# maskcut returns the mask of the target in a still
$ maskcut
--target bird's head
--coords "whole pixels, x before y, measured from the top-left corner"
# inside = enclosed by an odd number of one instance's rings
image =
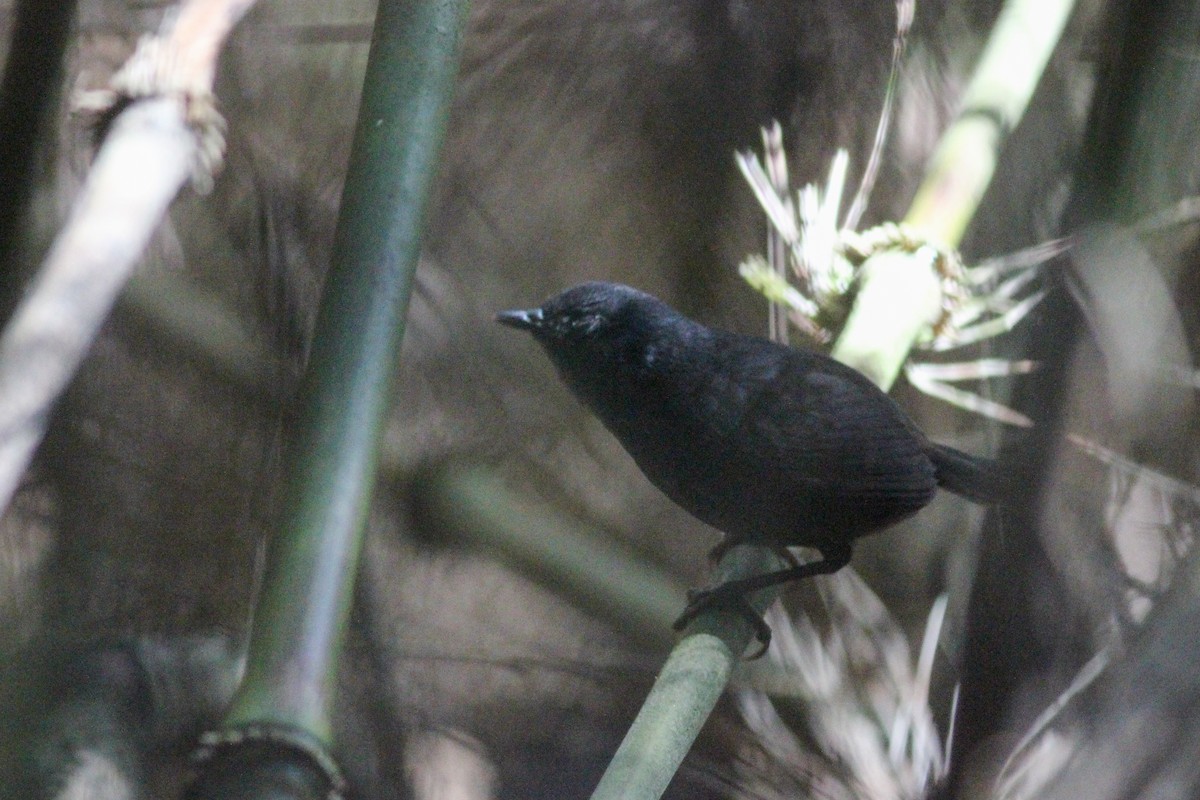
[[[496,318],[501,324],[530,332],[545,349],[566,380],[578,391],[582,390],[579,381],[605,380],[616,371],[645,368],[651,352],[671,337],[674,326],[690,324],[682,316],[653,296],[624,285],[598,282],[590,282],[573,287],[551,298],[537,308],[501,312]]]
[[[651,335],[665,316],[676,316],[670,308],[652,296],[624,285],[599,282],[591,282],[578,285],[554,296],[537,308],[499,312],[497,322],[507,326],[528,331],[549,350],[568,349],[589,350],[642,334]]]

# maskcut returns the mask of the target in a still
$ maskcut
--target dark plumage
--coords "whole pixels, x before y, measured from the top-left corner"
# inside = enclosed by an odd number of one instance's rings
[[[692,515],[727,534],[717,553],[735,544],[752,543],[773,547],[808,546],[820,550],[823,561],[716,588],[694,600],[681,623],[703,606],[777,582],[838,569],[848,561],[853,540],[896,523],[929,504],[939,485],[978,501],[987,500],[994,484],[992,464],[927,440],[901,409],[862,374],[828,357],[779,345],[766,339],[711,329],[687,318],[654,297],[621,284],[586,283],[567,290],[535,309],[500,313],[498,322],[531,332],[548,353],[568,387],[612,431],[653,484]]]

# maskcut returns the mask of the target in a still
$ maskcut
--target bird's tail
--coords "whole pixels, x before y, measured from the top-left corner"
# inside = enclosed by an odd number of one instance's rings
[[[994,460],[977,457],[944,445],[930,444],[929,456],[935,467],[938,485],[971,501],[982,504],[994,504],[1001,501],[1007,494],[1007,486],[998,463]]]

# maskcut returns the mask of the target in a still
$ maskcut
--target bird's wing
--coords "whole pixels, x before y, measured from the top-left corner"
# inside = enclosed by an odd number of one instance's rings
[[[736,458],[755,481],[782,488],[807,486],[832,517],[857,520],[861,524],[883,524],[906,516],[929,502],[935,490],[934,471],[922,436],[894,402],[858,372],[826,357],[783,348],[766,352],[745,348],[738,381],[742,392],[740,421],[727,438]]]

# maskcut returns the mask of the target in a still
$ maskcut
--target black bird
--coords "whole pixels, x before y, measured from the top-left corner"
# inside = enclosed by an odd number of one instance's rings
[[[859,372],[824,355],[797,350],[761,338],[711,329],[682,315],[658,299],[628,286],[595,282],[570,288],[534,309],[501,312],[497,322],[530,332],[547,352],[565,383],[620,441],[652,483],[686,511],[726,534],[714,557],[741,543],[769,546],[784,554],[790,545],[817,548],[823,560],[787,569],[697,592],[675,627],[679,629],[706,606],[732,605],[753,620],[765,650],[770,630],[744,599],[747,592],[810,575],[832,573],[849,562],[853,540],[902,521],[929,503],[939,486],[979,502],[991,502],[997,486],[993,463],[929,441],[889,397]]]

